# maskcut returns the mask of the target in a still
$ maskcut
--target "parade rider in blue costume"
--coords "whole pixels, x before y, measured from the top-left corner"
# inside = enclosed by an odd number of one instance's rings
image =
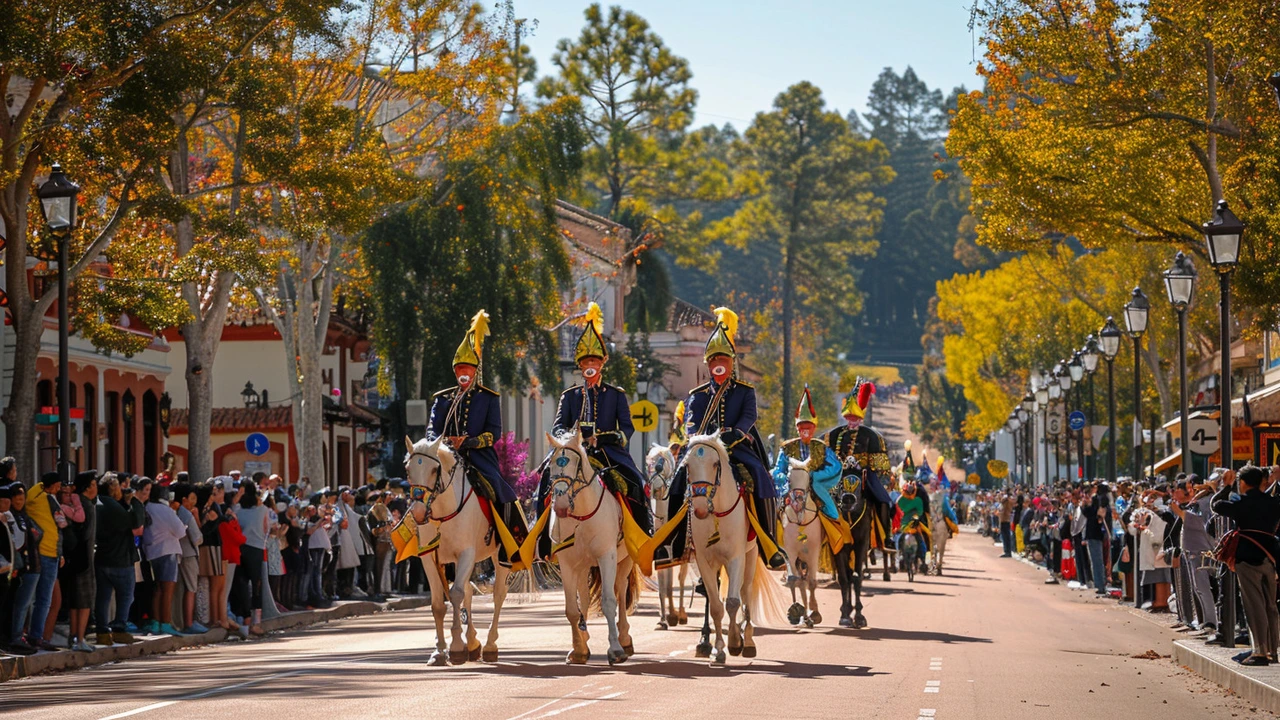
[[[820,439],[813,437],[817,427],[817,417],[807,383],[796,411],[795,423],[799,436],[786,442],[781,446],[773,472],[775,487],[779,497],[785,497],[789,490],[790,465],[792,460],[804,461],[810,474],[811,494],[822,513],[829,519],[838,520],[839,514],[831,492],[841,480],[842,465],[835,453]]]

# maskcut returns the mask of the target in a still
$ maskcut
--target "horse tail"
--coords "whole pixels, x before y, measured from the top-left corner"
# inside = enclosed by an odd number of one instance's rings
[[[600,572],[598,567],[593,566],[589,569],[588,578],[588,596],[587,609],[585,613],[587,617],[591,616],[593,612],[597,613],[601,612],[602,605],[603,585]]]
[[[747,602],[751,612],[752,623],[758,627],[787,628],[791,627],[787,618],[787,610],[791,603],[790,597],[785,593],[772,572],[767,569],[758,553],[756,559],[756,569],[750,586],[743,589],[743,595]]]
[[[627,614],[632,614],[638,606],[644,583],[644,579],[637,565],[633,563],[627,579],[627,585],[622,598],[618,598],[620,607],[624,607]],[[588,617],[593,612],[602,612],[603,585],[600,572],[598,567],[593,567],[589,570],[588,581]]]

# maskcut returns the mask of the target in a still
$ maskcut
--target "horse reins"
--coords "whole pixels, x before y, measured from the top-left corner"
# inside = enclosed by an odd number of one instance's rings
[[[430,513],[434,499],[441,496],[453,486],[457,472],[461,465],[461,460],[455,464],[449,474],[448,482],[441,485],[443,477],[442,464],[439,459],[426,453],[414,451],[406,460],[406,470],[412,457],[423,457],[435,463],[439,469],[436,482],[433,486],[421,486],[427,489],[427,496],[422,500],[427,510],[426,521],[443,524],[456,517],[463,509],[470,498],[474,493],[474,488],[468,487],[462,496],[455,511],[444,517],[433,517]]]
[[[566,517],[582,522],[590,519],[598,512],[607,493],[603,480],[598,473],[593,473],[589,479],[583,473],[581,454],[574,476],[560,472],[549,476],[551,490],[553,495],[567,494],[570,511],[566,513]],[[574,515],[571,510],[578,494],[587,487],[591,485],[593,480],[599,480],[602,490],[596,506],[590,513],[584,516]],[[567,454],[571,451],[567,448],[560,448],[552,453],[555,458],[552,464],[561,469],[570,463]],[[563,483],[566,487],[564,493],[556,492],[556,486]]]

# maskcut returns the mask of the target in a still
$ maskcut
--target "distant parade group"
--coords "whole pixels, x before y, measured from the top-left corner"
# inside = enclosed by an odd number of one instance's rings
[[[958,531],[946,492],[930,494],[946,476],[914,461],[908,440],[903,463],[892,467],[883,435],[863,424],[876,388],[860,377],[841,405],[844,423],[818,436],[819,418],[807,385],[795,413],[796,438],[783,442],[772,464],[758,430],[756,388],[738,378],[735,312],[720,307],[703,355],[711,377],[677,406],[669,444],[650,449],[643,474],[627,449],[634,431],[626,391],[601,381],[608,356],[600,307],[591,302],[574,353],[583,382],[566,389],[560,399],[546,458],[541,462],[532,525],[500,469],[493,442],[502,435],[498,394],[482,384],[484,342],[489,333],[487,312],[477,312],[452,361],[457,384],[435,394],[426,439],[406,440],[410,509],[392,534],[398,560],[419,556],[428,581],[437,637],[430,665],[498,660],[498,627],[510,574],[543,561],[558,565],[572,643],[565,662],[584,665],[589,659],[587,616],[596,607],[608,623],[608,663],[624,663],[634,652],[628,615],[636,607],[644,577],[657,574],[660,603],[659,629],[687,622],[683,586],[692,560],[708,605],[697,655],[723,666],[727,655],[756,657],[753,618],[765,598],[782,590],[769,571],[784,571],[791,598],[787,621],[809,627],[822,622],[815,594],[820,568],[834,573],[841,590],[840,627],[867,628],[861,596],[872,555],[878,551],[885,581],[893,563],[911,578],[930,567],[941,573],[946,538]],[[493,612],[484,644],[479,641],[472,611],[472,571],[486,559],[494,565]],[[679,573],[680,602],[674,605],[673,573]]]

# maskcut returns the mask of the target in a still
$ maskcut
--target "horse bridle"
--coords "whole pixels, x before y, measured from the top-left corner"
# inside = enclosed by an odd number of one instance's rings
[[[424,452],[414,451],[406,459],[405,464],[407,473],[410,462],[414,457],[425,458],[435,463],[438,467],[437,478],[433,485],[420,485],[410,486],[411,499],[421,501],[427,510],[427,521],[446,522],[458,514],[469,498],[469,494],[463,494],[454,512],[442,518],[437,518],[430,516],[431,506],[436,498],[445,494],[452,486],[462,464],[461,459],[454,465],[449,474],[448,481],[444,481],[443,465],[438,458]],[[421,498],[413,497],[415,488],[423,488],[424,492]]]
[[[565,515],[575,520],[584,521],[591,518],[599,508],[606,493],[602,492],[596,509],[586,516],[576,516],[572,512],[576,497],[587,487],[599,478],[599,472],[593,472],[588,478],[583,471],[583,454],[562,446],[551,453],[548,466],[551,471],[549,478],[549,486],[553,497],[567,495],[570,511]],[[569,453],[576,453],[579,459],[574,474],[570,475],[562,471],[570,462]],[[603,489],[603,479],[599,480]]]
[[[717,462],[714,482],[697,481],[689,481],[687,489],[687,496],[689,500],[698,497],[706,498],[713,514],[717,517],[724,517],[734,510],[743,497],[743,488],[740,487],[734,504],[725,512],[715,512],[714,499],[720,487],[724,462]],[[686,449],[682,463],[687,463],[688,458],[693,455],[693,450],[695,446],[700,450],[704,448],[711,448],[714,452],[716,448],[708,443],[702,443],[692,444]]]
[[[661,495],[657,489],[652,490],[652,498],[656,501],[668,500],[670,487],[674,479],[674,473],[663,475],[663,468],[659,468],[649,475],[648,483],[651,487],[654,486],[654,478],[658,479],[657,487],[661,489]],[[665,466],[665,460],[661,459],[658,462]]]

